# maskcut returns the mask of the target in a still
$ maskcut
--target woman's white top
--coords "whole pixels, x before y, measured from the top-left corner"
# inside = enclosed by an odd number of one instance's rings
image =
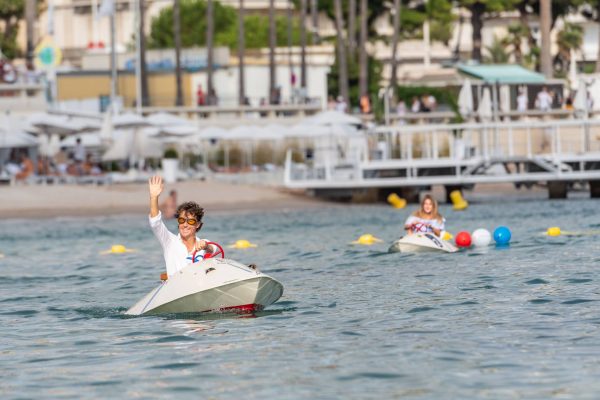
[[[149,221],[151,228],[161,245],[165,261],[167,273],[169,277],[182,269],[187,265],[204,258],[205,250],[189,253],[179,234],[177,235],[171,233],[165,225],[162,219],[162,214],[160,211],[156,217],[149,217]],[[201,240],[196,237],[196,241]]]
[[[412,215],[410,215],[405,222],[405,226],[409,226],[414,225],[413,232],[433,232],[433,228],[443,231],[445,227],[445,219],[440,220],[436,219],[426,219],[422,218]]]

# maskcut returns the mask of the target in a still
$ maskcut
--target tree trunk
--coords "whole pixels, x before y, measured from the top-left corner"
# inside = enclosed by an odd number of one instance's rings
[[[319,12],[318,11],[317,0],[311,0],[311,8],[312,30],[313,28],[312,37],[312,44],[315,45],[319,43],[319,38],[318,27],[319,29],[318,16]]]
[[[348,24],[347,41],[349,54],[353,57],[355,53],[356,47],[356,0],[349,0],[348,4]]]
[[[238,21],[238,49],[239,75],[238,102],[240,106],[245,104],[245,75],[244,69],[245,65],[244,63],[245,41],[245,30],[244,19],[245,17],[244,0],[239,0]]]
[[[150,105],[150,102],[148,86],[148,81],[146,59],[146,49],[145,26],[145,0],[139,0],[139,8],[140,6],[139,15],[140,20],[139,23],[139,30],[140,56],[140,70],[141,92],[141,105],[145,107]]]
[[[276,69],[275,62],[276,40],[276,29],[274,11],[274,0],[270,0],[269,3],[269,104],[275,104],[276,100]]]
[[[206,38],[207,60],[207,101],[208,105],[217,105],[217,97],[213,83],[213,77],[214,51],[213,47],[214,25],[214,13],[213,0],[207,0],[207,5],[206,18],[207,22],[206,29]]]
[[[359,87],[360,97],[368,96],[368,62],[366,48],[368,32],[367,30],[368,14],[367,0],[360,0],[360,11],[361,17],[359,51]]]
[[[544,74],[546,78],[552,78],[552,63],[550,45],[551,47],[551,41],[550,34],[552,17],[551,16],[551,0],[540,0],[540,19],[541,41],[541,72]]]
[[[343,35],[343,26],[344,26],[341,3],[341,0],[335,0],[334,6],[335,6],[336,29],[337,37],[338,58],[339,78],[338,76],[339,84],[339,93],[347,103],[349,100],[348,75],[347,68],[346,50]]]
[[[174,0],[173,9],[174,36],[175,52],[175,66],[176,88],[176,97],[175,106],[183,106],[182,76],[181,65],[181,34],[180,11],[180,0]]]
[[[391,74],[389,86],[395,92],[397,85],[397,67],[398,63],[397,58],[397,49],[399,38],[400,28],[401,0],[394,0],[393,19],[393,28],[392,45]]]
[[[307,0],[301,0],[300,7],[301,7],[300,14],[300,27],[301,61],[301,67],[300,86],[302,90],[303,96],[306,97],[307,79],[306,52],[306,18]]]
[[[37,8],[36,0],[25,0],[25,8],[26,30],[26,59],[28,63],[32,63],[34,58],[35,37],[34,36],[35,34],[34,25],[36,21],[36,6]]]
[[[600,0],[598,1],[597,2],[597,12],[596,10],[597,16],[597,20],[599,25],[598,28],[599,30],[598,43],[597,58],[595,70],[596,73],[600,73]]]
[[[477,2],[472,5],[471,11],[472,38],[472,59],[481,62],[482,58],[482,53],[481,49],[482,45],[482,39],[483,17],[485,10],[485,6],[482,2]]]

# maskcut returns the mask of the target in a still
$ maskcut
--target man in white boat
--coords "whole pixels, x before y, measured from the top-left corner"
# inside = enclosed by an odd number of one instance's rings
[[[209,245],[207,239],[199,239],[196,235],[203,225],[202,220],[204,213],[204,209],[194,202],[185,202],[178,206],[175,212],[175,217],[178,223],[179,235],[172,234],[165,225],[162,219],[162,214],[159,209],[159,197],[164,188],[163,179],[159,176],[154,176],[149,179],[150,208],[149,223],[162,248],[166,265],[167,273],[169,277],[183,269],[186,265],[197,262],[203,259],[207,253],[213,253],[216,249]]]
[[[423,197],[420,207],[420,209],[411,214],[407,219],[404,227],[408,234],[419,233],[425,233],[429,232],[434,234],[439,237],[444,230],[445,224],[445,220],[438,211],[438,203],[428,194]]]

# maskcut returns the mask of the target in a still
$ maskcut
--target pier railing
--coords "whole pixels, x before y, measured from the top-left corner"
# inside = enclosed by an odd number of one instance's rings
[[[600,120],[582,119],[567,120],[523,121],[484,123],[388,126],[379,127],[368,133],[367,160],[342,156],[337,151],[329,151],[323,162],[293,163],[291,153],[287,157],[285,180],[287,186],[298,188],[382,187],[432,185],[432,184],[455,185],[476,183],[567,180],[600,180]],[[355,151],[347,154],[362,154]]]

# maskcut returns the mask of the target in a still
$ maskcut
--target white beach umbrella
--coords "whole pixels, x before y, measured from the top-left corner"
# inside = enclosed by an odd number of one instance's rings
[[[570,89],[572,90],[576,90],[579,86],[579,84],[577,74],[577,63],[574,49],[570,49],[570,55],[569,72],[568,77],[570,85]]]
[[[584,81],[580,81],[578,85],[578,89],[575,96],[573,103],[573,107],[577,110],[582,111],[586,111],[587,109],[587,89],[586,85]]]
[[[8,149],[13,148],[21,148],[34,147],[38,145],[36,138],[24,132],[15,131],[11,132],[4,130],[0,130],[0,148]]]
[[[359,125],[363,122],[358,118],[339,111],[332,110],[328,110],[317,114],[306,119],[305,122],[306,124],[319,125]]]
[[[87,148],[92,147],[101,147],[102,143],[100,134],[100,131],[84,133],[83,134],[70,136],[60,141],[60,147],[73,147],[76,145],[76,141],[79,137],[83,146]]]
[[[172,114],[163,112],[159,112],[150,115],[146,117],[148,123],[154,126],[171,126],[186,125],[190,125],[190,120],[176,116]]]
[[[481,121],[490,121],[493,115],[492,110],[492,103],[491,96],[489,88],[485,87],[483,91],[483,94],[478,107],[477,112],[479,117]]]
[[[474,109],[474,104],[473,100],[472,87],[470,80],[466,79],[463,84],[459,93],[458,99],[458,103],[459,111],[462,116],[466,118],[470,117],[473,113]]]
[[[142,116],[138,114],[130,113],[125,113],[113,116],[112,117],[112,125],[114,128],[121,129],[129,127],[137,127],[146,126],[150,125],[148,121]]]

